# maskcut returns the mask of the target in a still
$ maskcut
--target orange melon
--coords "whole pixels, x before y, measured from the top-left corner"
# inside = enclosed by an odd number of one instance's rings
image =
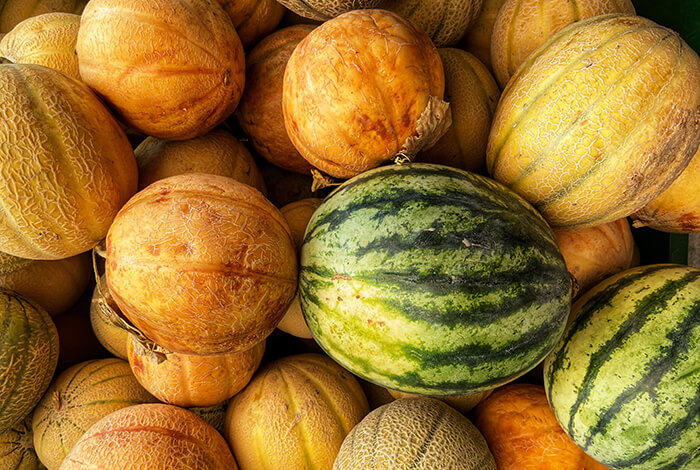
[[[491,38],[494,24],[499,10],[506,0],[484,0],[481,14],[477,17],[472,26],[463,37],[458,46],[474,55],[492,72],[491,57]]]
[[[361,9],[366,9],[378,7],[384,0],[278,0],[278,2],[293,12],[303,17],[319,21],[325,21],[352,10]]]
[[[127,342],[129,338],[129,332],[111,321],[109,316],[105,309],[108,307],[121,316],[119,308],[110,295],[106,280],[104,273],[100,278],[100,288],[95,286],[91,300],[90,307],[90,323],[95,336],[102,346],[115,356],[124,360],[128,360],[127,346]]]
[[[117,216],[107,235],[106,278],[111,294],[125,316],[148,338],[169,351],[190,354],[219,354],[244,350],[261,341],[275,328],[294,296],[297,282],[297,258],[288,225],[279,211],[258,191],[231,178],[197,173],[170,177],[154,183],[131,198]]]
[[[248,49],[257,43],[263,38],[274,31],[280,22],[286,10],[282,5],[275,0],[218,0],[221,5],[229,15],[238,34],[244,48]]]
[[[34,449],[31,422],[31,415],[0,435],[0,469],[7,470],[38,470],[43,468],[38,458]]]
[[[141,404],[120,409],[106,416],[89,428],[73,447],[61,466],[61,470],[71,470],[105,468],[141,468],[151,470],[222,470],[237,470],[238,467],[223,437],[211,426],[194,414],[184,409],[172,405],[160,404]]]
[[[477,405],[491,394],[494,390],[485,390],[485,391],[472,394],[458,395],[450,396],[430,397],[440,400],[461,413],[466,414],[472,410]],[[420,395],[411,394],[391,389],[387,389],[388,393],[395,399],[416,397]]]
[[[60,12],[71,13],[80,15],[89,0],[0,0],[0,37],[4,33],[8,33],[18,24],[26,19],[47,13]]]

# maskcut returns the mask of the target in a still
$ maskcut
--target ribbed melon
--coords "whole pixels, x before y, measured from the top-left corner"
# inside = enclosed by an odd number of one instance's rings
[[[496,464],[484,438],[473,424],[457,411],[441,401],[426,397],[400,399],[376,409],[366,416],[351,432],[344,441],[332,470],[399,469],[432,470],[439,469],[482,470],[496,470]]]
[[[429,395],[472,394],[511,381],[539,363],[559,339],[569,313],[571,289],[568,273],[551,229],[528,203],[503,186],[483,176],[443,166],[417,163],[376,168],[346,182],[325,199],[310,221],[302,248],[299,293],[305,319],[315,339],[332,358],[360,377],[399,391]]]
[[[656,470],[696,470],[700,461],[700,369],[698,365],[698,352],[700,344],[700,269],[678,265],[648,265],[625,271],[609,278],[588,291],[572,307],[572,321],[561,340],[545,362],[545,385],[548,399],[560,424],[577,445],[592,457],[613,469]]]
[[[494,178],[522,195],[542,213],[551,225],[561,228],[583,228],[608,223],[637,211],[666,189],[688,164],[700,141],[700,58],[676,33],[639,16],[604,15],[576,22],[562,30],[528,57],[502,94],[494,119],[487,150],[487,167]]]
[[[43,468],[35,452],[32,438],[31,415],[0,435],[0,469],[5,470],[39,470]]]
[[[4,433],[23,420],[37,404],[50,383],[57,364],[59,343],[56,327],[47,312],[40,306],[12,291],[0,290],[0,365],[0,433]]]
[[[283,5],[295,13],[303,17],[321,21],[325,21],[344,13],[358,9],[368,9],[377,7],[385,0],[277,0]]]
[[[505,0],[484,0],[481,14],[477,17],[472,26],[463,37],[458,46],[474,55],[492,72],[491,55],[491,40],[493,28],[498,12]]]
[[[60,12],[70,13],[80,15],[89,0],[0,0],[0,35],[10,32],[15,26],[25,19],[47,13]]]
[[[274,31],[281,20],[286,10],[282,5],[275,0],[217,0],[229,15],[244,48],[248,49],[253,46],[266,36]]]

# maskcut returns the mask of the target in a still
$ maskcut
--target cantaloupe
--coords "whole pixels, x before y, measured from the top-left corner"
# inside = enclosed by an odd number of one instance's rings
[[[466,415],[470,411],[493,392],[493,389],[472,394],[440,396],[430,397],[442,401],[461,413]],[[411,394],[391,389],[387,389],[389,394],[396,399],[416,397],[420,395]]]
[[[230,400],[228,400],[216,405],[207,407],[190,407],[188,410],[201,418],[213,427],[223,436],[225,431],[225,419]]]
[[[211,426],[194,414],[184,409],[172,405],[162,404],[141,404],[120,409],[110,414],[91,426],[73,447],[61,466],[60,470],[76,470],[102,468],[111,468],[161,470],[237,470],[238,467],[223,437]]]
[[[81,14],[88,0],[0,0],[0,36],[4,33],[8,33],[18,24],[25,19],[47,13],[59,12],[72,13],[77,15]]]
[[[46,66],[59,71],[73,78],[80,80],[77,55],[75,53],[75,48],[80,21],[80,16],[72,13],[48,13],[26,19],[14,28],[0,40],[0,57],[4,57],[13,63],[36,64]]]
[[[458,47],[471,53],[475,56],[492,72],[491,57],[491,36],[498,11],[506,0],[484,0],[481,13],[476,19],[461,40]]]
[[[24,419],[10,429],[0,434],[0,469],[5,470],[39,470],[43,468],[35,452],[32,438],[31,415]]]
[[[384,0],[288,0],[277,0],[284,6],[295,13],[303,17],[321,21],[325,21],[351,10],[377,8]]]
[[[229,15],[238,34],[244,48],[248,49],[253,46],[266,36],[274,31],[281,20],[286,10],[282,5],[275,0],[218,0],[221,5]]]
[[[330,188],[323,188],[312,191],[313,179],[311,175],[304,175],[297,173],[291,172],[270,164],[261,169],[268,193],[267,197],[276,207],[280,208],[290,203],[307,198],[315,198],[322,197],[329,192]]]
[[[158,401],[142,387],[131,372],[129,365],[126,361],[116,358],[85,361],[75,365],[61,373],[52,383],[33,412],[32,427],[34,434],[34,446],[41,462],[50,470],[58,469],[65,457],[84,432],[103,417],[119,409],[136,404],[154,402]]]

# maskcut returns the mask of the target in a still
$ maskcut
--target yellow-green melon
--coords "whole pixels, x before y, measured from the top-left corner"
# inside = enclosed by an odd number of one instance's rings
[[[47,13],[60,12],[71,13],[80,15],[89,0],[0,0],[0,36],[4,33],[8,33],[18,24],[25,19]]]
[[[31,422],[31,414],[10,429],[0,434],[0,470],[39,470],[45,468],[41,464],[34,449]]]

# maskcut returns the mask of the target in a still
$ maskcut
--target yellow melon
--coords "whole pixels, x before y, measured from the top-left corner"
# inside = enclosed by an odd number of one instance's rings
[[[220,129],[216,129],[202,136],[182,141],[170,141],[159,139],[155,137],[148,137],[134,150],[139,168],[139,190],[156,181],[174,175],[190,173],[205,173],[230,177],[255,188],[265,194],[266,190],[262,175],[255,162],[253,157],[245,145],[228,132]]]
[[[224,9],[229,15],[238,34],[244,48],[248,49],[253,46],[263,38],[274,31],[281,20],[286,10],[282,5],[275,0],[218,0]]]
[[[74,53],[81,16],[69,13],[47,13],[24,20],[0,40],[0,57],[4,57],[14,63],[37,64],[55,69],[73,78],[80,80],[77,55]]]
[[[475,56],[492,72],[491,57],[491,38],[494,24],[499,10],[506,0],[484,0],[481,14],[477,17],[472,26],[463,37],[459,44],[459,47],[471,53]]]
[[[95,336],[102,346],[115,356],[124,360],[128,360],[127,345],[127,341],[129,337],[129,331],[112,322],[106,310],[107,306],[119,315],[121,315],[119,308],[112,298],[106,283],[106,276],[103,274],[100,278],[100,288],[95,286],[92,297],[90,307],[90,322]]]
[[[471,394],[450,396],[430,397],[442,401],[463,414],[466,414],[482,401],[488,397],[493,391],[493,389]],[[388,393],[395,399],[416,397],[420,395],[411,394],[391,389],[387,389]]]
[[[80,15],[89,0],[0,0],[0,37],[4,33],[8,33],[18,24],[26,19],[46,13],[60,12],[71,13]]]
[[[43,468],[38,458],[34,449],[31,422],[31,414],[22,421],[3,433],[0,433],[0,469],[5,470],[39,470]]]
[[[530,53],[563,28],[568,25],[586,18],[612,13],[635,14],[635,8],[630,0],[506,0],[498,12],[491,35],[491,62],[495,76],[502,89]]]
[[[491,74],[481,62],[470,53],[454,48],[438,48],[445,72],[445,100],[450,103],[452,124],[444,136],[432,147],[419,153],[417,160],[424,162],[443,164],[474,172],[485,173],[485,157],[491,123],[500,94],[499,88]]]

